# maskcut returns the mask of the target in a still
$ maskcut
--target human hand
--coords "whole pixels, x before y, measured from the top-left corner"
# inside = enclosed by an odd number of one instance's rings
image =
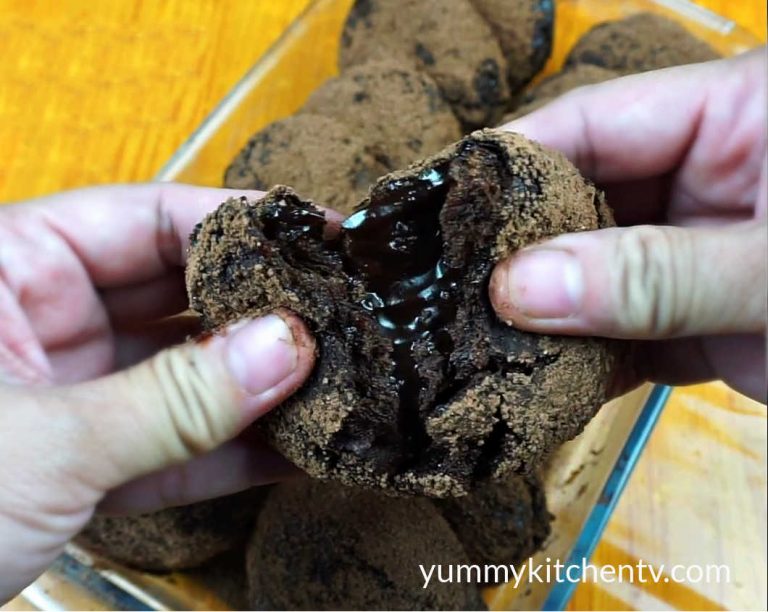
[[[722,378],[734,388],[764,402],[766,397],[765,363],[768,158],[766,144],[766,53],[762,48],[736,58],[636,75],[576,90],[505,127],[565,153],[585,175],[604,188],[621,227],[561,236],[521,251],[495,268],[490,287],[490,298],[500,317],[519,328],[543,333],[592,335],[636,339],[632,385],[643,380],[680,384]]]
[[[285,312],[231,326],[224,334],[168,348],[184,340],[191,329],[188,317],[166,318],[187,309],[183,270],[188,237],[195,223],[233,192],[169,184],[102,187],[76,191],[0,208],[0,530],[0,602],[11,597],[38,576],[87,522],[97,505],[106,510],[143,512],[226,494],[278,479],[293,468],[267,448],[245,439],[246,427],[297,389],[311,370],[314,360],[314,342],[299,319]]]

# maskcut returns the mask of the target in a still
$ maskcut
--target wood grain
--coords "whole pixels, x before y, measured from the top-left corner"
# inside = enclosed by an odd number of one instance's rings
[[[223,96],[307,4],[307,0],[271,0],[240,2],[229,0],[173,0],[158,2],[103,0],[96,2],[85,0],[0,0],[0,144],[4,161],[0,168],[0,200],[13,200],[87,184],[149,179]]]
[[[15,200],[82,185],[111,182],[148,180],[239,78],[304,8],[308,0],[166,0],[162,2],[111,0],[0,0],[0,163],[0,201]],[[596,564],[624,564],[640,558],[658,567],[675,563],[730,564],[731,584],[580,585],[572,602],[571,609],[637,609],[645,607],[681,609],[766,608],[766,409],[716,383],[676,390],[595,555]],[[766,3],[762,0],[699,0],[702,5],[736,21],[764,41],[766,37]]]

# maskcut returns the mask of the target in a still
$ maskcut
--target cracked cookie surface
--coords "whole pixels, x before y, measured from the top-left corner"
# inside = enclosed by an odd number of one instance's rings
[[[503,113],[509,101],[506,60],[490,26],[468,0],[357,0],[352,7],[343,30],[339,55],[339,65],[343,72],[352,66],[374,59],[394,61],[422,69],[435,80],[443,96],[465,128],[471,129],[495,124]]]
[[[186,279],[192,307],[212,330],[244,316],[258,316],[283,306],[301,315],[318,340],[319,356],[311,378],[300,391],[260,421],[271,444],[312,475],[357,485],[439,497],[463,495],[485,479],[532,472],[554,447],[578,434],[605,400],[618,345],[607,340],[527,334],[506,325],[495,316],[487,296],[487,284],[495,263],[519,248],[560,233],[594,229],[613,224],[601,193],[588,183],[564,157],[515,134],[486,130],[473,133],[433,157],[380,179],[334,240],[323,240],[324,213],[286,187],[273,190],[259,202],[231,199],[206,218],[193,234]]]

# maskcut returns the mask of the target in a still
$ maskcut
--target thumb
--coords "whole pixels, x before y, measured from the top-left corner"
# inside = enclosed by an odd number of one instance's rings
[[[138,477],[186,460],[211,450],[238,434],[248,425],[284,400],[300,386],[311,371],[314,361],[314,342],[301,321],[293,315],[273,315],[234,324],[220,334],[165,350],[132,368],[98,380],[70,387],[59,398],[83,425],[85,433],[81,455],[86,458],[99,458],[98,463],[92,462],[87,471],[92,487],[105,491]]]
[[[762,331],[766,324],[766,276],[767,241],[765,223],[750,222],[715,228],[688,228],[652,226],[607,229],[561,236],[521,251],[495,268],[489,288],[491,302],[502,319],[520,328],[543,333],[595,335],[622,338],[651,339],[697,335]]]

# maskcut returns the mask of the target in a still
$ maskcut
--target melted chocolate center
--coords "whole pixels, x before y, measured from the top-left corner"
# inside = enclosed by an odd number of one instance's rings
[[[306,235],[313,233],[318,233],[322,236],[322,231],[325,221],[324,215],[319,211],[308,207],[289,206],[283,202],[267,208],[261,216],[263,230],[265,237],[271,240],[280,240],[288,242],[293,242]]]
[[[437,351],[446,356],[450,354],[452,343],[444,327],[455,319],[456,307],[457,270],[448,267],[443,259],[442,236],[439,217],[449,189],[447,166],[425,171],[417,177],[393,181],[373,192],[369,205],[350,216],[342,225],[343,252],[348,273],[362,279],[367,292],[360,305],[375,317],[382,332],[392,343],[393,372],[397,383],[402,417],[411,425],[419,421],[417,409],[423,384],[414,354],[418,342],[421,351]],[[407,435],[419,435],[412,427],[406,427]]]

